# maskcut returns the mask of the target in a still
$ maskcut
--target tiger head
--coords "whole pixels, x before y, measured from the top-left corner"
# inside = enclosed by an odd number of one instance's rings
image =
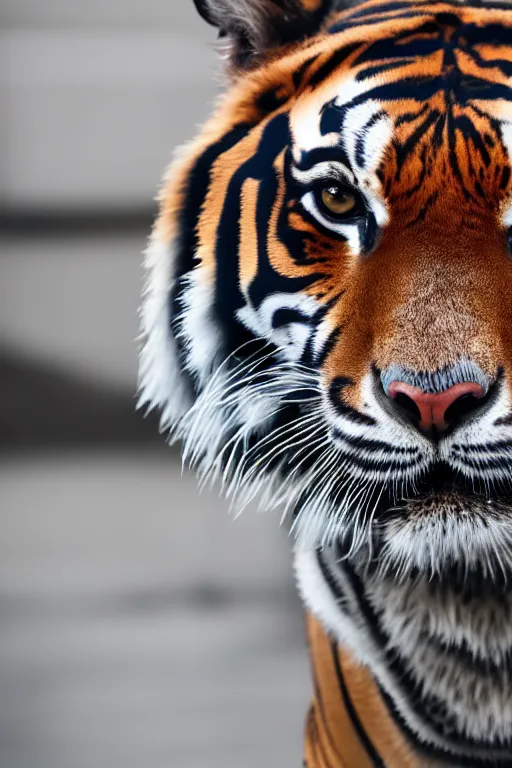
[[[289,512],[300,546],[320,547],[338,543],[348,555],[363,555],[396,573],[439,573],[460,565],[492,578],[512,570],[512,12],[501,2],[439,0],[371,0],[350,6],[334,0],[195,0],[201,14],[220,29],[227,48],[229,87],[199,137],[180,153],[170,169],[160,197],[160,212],[147,253],[148,277],[142,312],[141,403],[160,409],[162,429],[182,441],[185,460],[197,468],[204,481],[217,480],[239,509],[255,498],[265,508],[277,506]]]

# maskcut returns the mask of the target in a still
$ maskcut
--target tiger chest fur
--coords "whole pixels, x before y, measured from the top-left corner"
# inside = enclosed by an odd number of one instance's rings
[[[266,510],[279,509],[294,534],[297,584],[306,608],[315,697],[307,719],[305,757],[307,768],[453,766],[512,767],[512,7],[502,0],[194,0],[202,17],[219,28],[226,50],[229,87],[200,134],[172,163],[160,196],[160,211],[146,255],[147,279],[141,316],[140,403],[160,410],[162,430],[182,443],[184,457],[204,481],[218,481],[240,510],[255,499]]]

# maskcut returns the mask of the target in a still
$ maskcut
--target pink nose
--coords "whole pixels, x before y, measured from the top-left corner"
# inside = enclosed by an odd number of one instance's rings
[[[439,393],[425,393],[421,388],[412,386],[400,381],[394,381],[389,385],[388,394],[391,399],[396,400],[400,394],[403,403],[405,397],[415,405],[421,417],[418,426],[423,432],[431,432],[433,428],[440,432],[446,430],[450,422],[456,418],[457,414],[456,409],[453,409],[453,418],[448,412],[450,408],[468,396],[478,399],[485,397],[485,389],[480,385],[473,382],[465,382],[457,384]]]

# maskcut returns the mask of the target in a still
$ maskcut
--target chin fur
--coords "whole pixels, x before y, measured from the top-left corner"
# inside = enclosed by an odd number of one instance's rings
[[[475,575],[484,584],[491,584],[500,589],[507,584],[512,572],[512,509],[504,504],[475,497],[436,494],[421,500],[411,500],[398,512],[393,510],[380,520],[377,537],[379,549],[377,569],[382,576],[392,575],[395,580],[406,580],[422,574],[431,579],[449,579],[454,584],[475,581]]]

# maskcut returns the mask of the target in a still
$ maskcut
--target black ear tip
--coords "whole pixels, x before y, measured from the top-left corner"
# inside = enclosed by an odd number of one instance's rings
[[[198,12],[203,19],[210,24],[214,26],[219,26],[212,14],[211,7],[207,0],[193,0],[195,6]]]

